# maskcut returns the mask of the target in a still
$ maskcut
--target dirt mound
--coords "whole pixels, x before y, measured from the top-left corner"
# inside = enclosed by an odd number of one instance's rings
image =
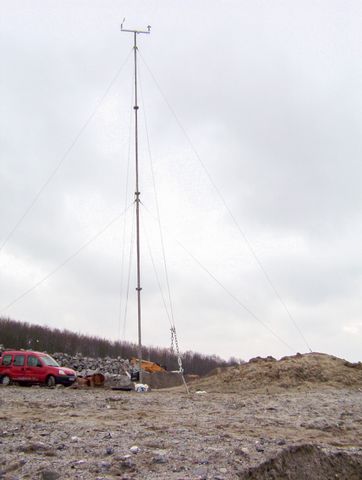
[[[237,393],[247,390],[265,390],[271,392],[293,388],[306,389],[323,386],[334,387],[362,387],[362,363],[351,363],[336,357],[320,353],[312,353],[308,354],[298,354],[294,356],[285,357],[278,361],[272,357],[261,358],[257,357],[242,365],[222,369],[218,368],[206,377],[192,384],[192,390],[202,389],[211,392],[220,392]]]
[[[362,457],[343,452],[324,453],[321,448],[311,445],[300,445],[291,447],[285,450],[275,457],[267,461],[255,468],[250,469],[246,472],[241,474],[238,478],[242,480],[322,480],[335,478],[341,480],[358,480],[362,478]]]

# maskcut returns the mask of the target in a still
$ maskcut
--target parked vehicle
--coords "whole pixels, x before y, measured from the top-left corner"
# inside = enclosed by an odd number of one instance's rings
[[[73,384],[76,379],[76,372],[71,369],[61,367],[50,355],[40,352],[20,350],[4,350],[0,358],[0,383],[7,386],[13,382],[26,385],[39,384],[44,384],[50,387],[60,384],[67,386]]]

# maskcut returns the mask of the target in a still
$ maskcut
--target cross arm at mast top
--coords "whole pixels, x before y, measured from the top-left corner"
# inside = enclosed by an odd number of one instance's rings
[[[126,32],[140,34],[150,34],[150,32],[151,26],[146,27],[149,29],[146,31],[139,30],[123,29],[121,25],[121,30],[122,32]]]
[[[123,25],[125,21],[125,18],[124,18],[120,27],[121,31],[130,33],[139,34],[150,34],[151,26],[149,25],[147,26],[147,30],[143,30],[129,29],[125,29],[124,30]]]

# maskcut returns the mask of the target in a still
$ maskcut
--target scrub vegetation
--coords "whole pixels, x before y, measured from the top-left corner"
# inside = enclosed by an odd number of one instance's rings
[[[96,358],[109,356],[114,358],[119,357],[127,359],[137,357],[138,347],[135,343],[123,341],[113,341],[66,330],[52,329],[46,326],[31,324],[6,318],[0,318],[0,344],[7,348],[22,349],[30,349],[38,351],[45,351],[49,353],[61,352],[73,355],[80,353],[85,356]],[[232,358],[226,361],[215,355],[206,355],[190,351],[182,353],[183,366],[186,374],[204,375],[218,367],[224,367],[239,364],[238,360]],[[177,358],[170,349],[151,346],[143,346],[143,358],[163,365],[169,370],[178,369]]]

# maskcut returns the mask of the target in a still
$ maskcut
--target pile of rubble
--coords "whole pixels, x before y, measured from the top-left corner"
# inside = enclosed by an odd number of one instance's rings
[[[194,383],[193,388],[209,392],[217,392],[240,393],[250,390],[271,393],[281,392],[291,389],[308,390],[325,387],[332,388],[362,388],[362,362],[352,363],[340,358],[327,354],[314,352],[306,354],[298,354],[277,360],[270,356],[265,358],[257,357],[250,360],[246,363],[236,366],[216,369],[207,376]]]
[[[86,357],[79,353],[73,356],[65,353],[57,352],[51,355],[59,364],[65,367],[71,368],[76,371],[79,377],[86,378],[100,373],[104,375],[105,379],[105,384],[109,386],[128,386],[130,383],[130,374],[132,367],[128,359],[122,359],[121,357],[113,358],[109,357],[99,358]]]

